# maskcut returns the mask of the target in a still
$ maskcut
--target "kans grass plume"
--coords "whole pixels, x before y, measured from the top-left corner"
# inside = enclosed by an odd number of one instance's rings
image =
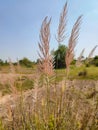
[[[82,15],[80,16],[79,17],[75,23],[72,30],[71,35],[69,39],[68,47],[66,53],[65,59],[66,65],[66,70],[67,76],[68,76],[70,65],[74,57],[74,50],[76,46],[79,35],[80,26],[82,18]]]
[[[16,71],[15,73],[15,68],[10,58],[9,59],[10,70],[9,77],[13,77],[11,78],[10,78],[8,82],[10,86],[10,90],[14,96],[15,98],[16,96],[18,93],[18,92],[15,85],[16,77],[15,79]]]
[[[63,10],[60,15],[59,24],[57,31],[57,35],[56,39],[58,43],[59,44],[60,44],[65,40],[66,36],[65,34],[67,22],[67,1],[66,4],[64,6]]]
[[[76,66],[78,67],[82,65],[82,60],[85,49],[83,49],[78,58],[76,62]]]
[[[42,23],[40,31],[40,37],[39,35],[40,39],[40,42],[38,43],[39,47],[40,53],[38,53],[39,55],[39,59],[40,57],[39,62],[39,68],[42,73],[46,75],[52,75],[53,73],[53,67],[54,69],[53,63],[53,59],[51,55],[50,54],[50,26],[51,20],[50,18],[48,22],[47,18],[46,16]]]
[[[15,69],[13,64],[11,60],[11,58],[9,58],[10,71],[10,73],[14,74],[15,73]]]
[[[19,61],[17,57],[17,70],[19,74],[21,71],[21,66]]]
[[[88,65],[89,64],[94,53],[94,52],[98,46],[97,44],[90,52],[86,60],[86,64]]]
[[[88,58],[89,60],[92,56],[94,52],[98,46],[97,44],[91,51],[88,56]]]

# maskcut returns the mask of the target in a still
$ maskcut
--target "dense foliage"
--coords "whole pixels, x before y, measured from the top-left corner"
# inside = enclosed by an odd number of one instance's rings
[[[32,67],[33,66],[33,62],[31,61],[27,58],[23,58],[22,60],[19,60],[20,65],[22,65],[28,67]]]
[[[3,61],[1,58],[0,60],[0,66],[8,65],[7,59],[6,61]]]
[[[92,64],[96,66],[98,66],[98,56],[95,56],[92,60]]]
[[[56,70],[58,68],[65,68],[66,67],[65,60],[66,51],[67,47],[64,45],[60,44],[57,49],[57,50],[54,51],[54,56],[55,66]]]

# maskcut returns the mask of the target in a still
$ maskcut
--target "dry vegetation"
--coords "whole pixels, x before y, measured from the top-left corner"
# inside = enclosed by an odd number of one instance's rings
[[[70,78],[70,73],[69,68],[74,56],[74,50],[77,43],[77,39],[78,39],[81,20],[82,17],[80,16],[75,23],[73,27],[69,41],[68,46],[67,52],[65,58],[67,69],[67,76],[63,70],[64,74],[61,81],[56,80],[58,76],[55,72],[53,67],[54,63],[53,59],[50,53],[50,28],[51,18],[48,22],[47,17],[43,20],[42,25],[40,30],[39,55],[40,61],[39,59],[38,69],[36,69],[34,74],[28,76],[21,74],[16,74],[14,70],[14,66],[12,64],[10,59],[10,73],[7,78],[3,74],[0,76],[4,76],[1,84],[4,84],[6,79],[9,84],[10,94],[0,98],[0,130],[98,130],[98,81],[90,80],[68,80],[68,75]],[[57,40],[60,45],[65,38],[65,33],[67,9],[67,3],[66,3],[60,16],[60,21],[58,29]],[[28,80],[32,81],[33,79],[33,84],[31,84],[31,90],[25,91],[22,88],[26,86],[23,80]],[[18,70],[21,67],[18,62]],[[79,61],[80,63],[81,56],[83,51],[80,56]],[[32,90],[32,86],[34,87]]]

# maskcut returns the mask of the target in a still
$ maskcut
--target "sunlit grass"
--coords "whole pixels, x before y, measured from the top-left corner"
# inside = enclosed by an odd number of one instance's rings
[[[93,66],[87,67],[84,66],[80,67],[71,66],[70,72],[69,75],[69,79],[91,79],[98,80],[98,67]],[[66,76],[66,69],[60,69],[56,70],[56,72],[59,78],[57,79],[61,79]],[[85,71],[86,71],[87,74],[84,76],[79,76],[79,73],[84,71]]]

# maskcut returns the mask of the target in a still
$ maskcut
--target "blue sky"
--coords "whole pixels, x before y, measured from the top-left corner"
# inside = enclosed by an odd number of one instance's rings
[[[50,46],[51,44],[51,49],[56,49],[58,45],[55,39],[55,35],[56,33],[59,20],[59,16],[62,9],[66,1],[67,0],[0,0],[0,58],[5,60],[9,57],[13,60],[17,59],[18,58],[20,59],[24,57],[27,57],[32,60],[36,60],[38,57],[37,52],[38,50],[39,32],[42,21],[46,15],[47,16],[52,17],[51,28],[51,41]],[[64,45],[67,45],[67,42],[70,35],[70,30],[71,32],[72,27],[79,15],[83,14],[83,22],[82,22],[80,34],[78,42],[75,53],[77,57],[78,56],[80,51],[84,48],[86,49],[85,52],[85,56],[87,56],[91,49],[96,45],[98,45],[98,0],[68,0],[68,18],[67,33],[68,37],[65,41]],[[98,55],[98,47],[95,52],[95,55]]]

